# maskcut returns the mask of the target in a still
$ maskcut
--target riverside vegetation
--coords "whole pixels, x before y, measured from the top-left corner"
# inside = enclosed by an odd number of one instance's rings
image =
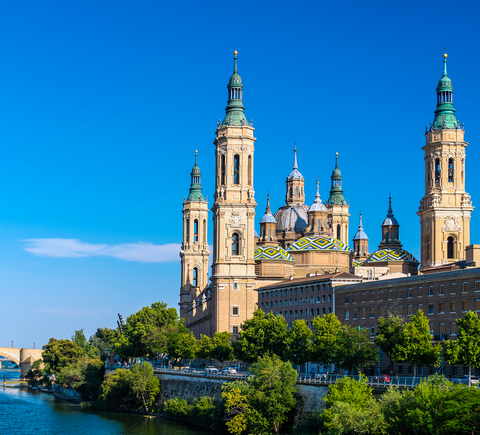
[[[76,331],[71,340],[51,338],[43,354],[43,359],[34,363],[27,377],[30,385],[51,384],[53,374],[56,383],[76,390],[97,409],[126,410],[139,410],[143,412],[162,412],[168,417],[232,434],[268,434],[280,432],[302,434],[478,434],[480,429],[480,389],[452,384],[440,375],[429,376],[411,392],[390,388],[377,401],[362,376],[359,381],[346,378],[329,387],[324,409],[319,409],[293,428],[296,399],[295,386],[297,375],[291,364],[303,365],[308,362],[331,364],[348,369],[367,367],[375,363],[379,347],[392,361],[405,361],[414,366],[414,376],[418,366],[438,366],[442,357],[453,364],[461,364],[470,369],[480,367],[480,321],[475,313],[469,312],[457,322],[459,327],[457,340],[434,345],[429,332],[428,321],[421,310],[404,324],[396,317],[380,318],[375,339],[371,340],[367,331],[344,326],[334,314],[315,318],[311,330],[303,320],[296,320],[288,330],[286,319],[258,311],[241,325],[239,337],[233,341],[230,333],[216,333],[212,338],[203,336],[197,341],[178,316],[176,310],[159,301],[127,317],[126,324],[117,329],[100,328],[87,340],[82,330]],[[119,369],[105,376],[104,361],[112,355],[127,358],[163,358],[174,362],[215,359],[222,362],[237,359],[250,364],[250,377],[245,381],[228,382],[223,385],[221,403],[215,403],[212,397],[198,397],[191,403],[176,397],[158,406],[160,388],[159,381],[149,363],[135,364],[131,370]]]

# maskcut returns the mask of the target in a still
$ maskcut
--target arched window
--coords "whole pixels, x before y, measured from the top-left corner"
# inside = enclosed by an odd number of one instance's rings
[[[233,233],[232,238],[232,255],[239,255],[239,236],[237,233]]]
[[[203,220],[203,242],[206,243],[207,243],[207,221],[205,220]]]
[[[248,185],[253,185],[253,181],[252,180],[253,176],[252,163],[252,157],[250,154],[248,157]]]
[[[450,158],[448,162],[448,180],[449,182],[453,182],[454,178],[454,162],[453,158]]]
[[[190,228],[189,224],[190,220],[188,218],[186,221],[186,243],[189,243],[189,238]]]
[[[341,231],[341,226],[339,225],[337,225],[337,239],[341,240],[340,239]]]
[[[299,192],[299,191],[298,187],[295,187],[295,195],[298,196]]]
[[[195,286],[195,288],[198,284],[198,270],[199,269],[195,268],[193,270],[193,286]]]
[[[196,218],[194,221],[194,231],[193,240],[194,242],[198,242],[198,221]]]
[[[221,158],[221,184],[224,185],[226,184],[226,159],[225,155],[222,155]]]
[[[361,247],[361,255],[364,256],[365,254],[365,247],[363,244]]]
[[[294,196],[293,195],[293,187],[290,187],[290,197]]]
[[[436,158],[438,159],[435,159],[435,181],[436,183],[440,183],[440,159]]]
[[[385,234],[385,243],[389,243],[389,233],[388,230]]]
[[[267,232],[267,240],[270,241],[272,240],[271,235],[271,229],[268,229]]]
[[[240,184],[240,159],[239,155],[235,155],[234,158],[234,164],[233,168],[234,172],[233,173],[233,184]]]
[[[321,227],[321,218],[317,218],[317,226],[319,230]]]
[[[447,258],[452,259],[454,258],[454,238],[450,236],[447,240]]]

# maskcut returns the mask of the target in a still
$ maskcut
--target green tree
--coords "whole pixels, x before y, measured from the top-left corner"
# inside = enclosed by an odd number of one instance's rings
[[[146,363],[134,365],[131,371],[129,379],[132,391],[137,400],[141,402],[141,408],[148,412],[148,411],[152,409],[154,402],[160,391],[160,386],[159,379],[155,376],[153,367],[147,362]]]
[[[334,359],[336,364],[342,367],[350,369],[357,368],[363,368],[374,364],[378,356],[372,342],[369,337],[369,330],[362,328],[360,329],[352,327],[343,326],[339,338],[337,352]]]
[[[379,318],[378,323],[377,331],[374,342],[381,350],[384,353],[389,357],[389,370],[392,375],[393,371],[393,368],[395,349],[403,343],[403,331],[402,318],[390,315],[386,318]]]
[[[261,310],[257,310],[251,319],[245,320],[241,325],[241,330],[237,341],[233,343],[235,353],[236,357],[248,363],[252,363],[256,361],[261,357],[267,355],[277,355],[283,360],[286,348],[285,340],[287,331],[287,324],[285,320],[282,316],[276,316],[271,312],[267,315]]]
[[[179,333],[174,336],[172,335],[167,349],[170,357],[177,359],[179,358],[184,359],[191,360],[195,358],[196,349],[197,341],[193,335],[190,331],[187,333]]]
[[[58,374],[62,368],[70,364],[77,362],[83,354],[82,348],[72,341],[67,339],[60,339],[60,340],[51,337],[42,355],[45,366],[45,371],[51,374]]]
[[[313,326],[313,335],[311,351],[312,353],[312,361],[314,362],[327,364],[327,374],[328,372],[328,365],[335,362],[340,348],[340,336],[342,332],[342,325],[334,313],[329,314],[321,317],[316,317],[312,320]]]
[[[458,338],[454,341],[449,340],[445,342],[445,357],[450,364],[460,364],[469,368],[469,378],[470,380],[472,368],[480,368],[480,320],[477,314],[469,310],[462,319],[457,319],[458,329]]]
[[[100,398],[103,402],[104,407],[115,410],[128,410],[132,401],[131,394],[132,396],[130,380],[130,370],[126,369],[117,369],[106,376],[101,386],[101,391]]]
[[[418,365],[437,366],[440,364],[440,356],[442,352],[441,344],[433,345],[430,333],[429,321],[420,309],[404,326],[402,343],[398,344],[395,349],[394,356],[398,361],[409,362],[414,366],[414,377],[416,377],[416,369]]]
[[[211,358],[211,354],[213,347],[213,345],[211,337],[201,334],[200,338],[197,342],[197,347],[196,354],[198,358],[207,359]]]
[[[37,359],[39,360],[34,361],[25,377],[29,385],[33,387],[44,383],[44,367],[43,369],[44,364],[42,359]]]
[[[285,359],[299,365],[303,365],[311,360],[311,349],[313,333],[304,319],[294,321],[291,328],[287,331],[286,338],[286,342],[287,348],[285,354]]]
[[[98,349],[97,355],[99,356],[102,361],[105,361],[110,355],[115,353],[116,349],[118,346],[118,337],[119,333],[117,330],[109,328],[98,328],[96,332],[89,339],[90,345]]]
[[[235,358],[231,339],[233,335],[228,332],[217,332],[213,334],[212,344],[212,348],[210,351],[210,357],[217,360],[221,362],[229,361]]]

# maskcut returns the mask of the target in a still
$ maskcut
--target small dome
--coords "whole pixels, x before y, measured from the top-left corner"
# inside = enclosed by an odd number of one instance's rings
[[[294,169],[287,178],[288,180],[295,179],[303,179],[303,175],[296,169]]]
[[[296,203],[298,204],[292,204],[286,205],[277,210],[274,215],[277,225],[276,227],[277,231],[292,230],[299,231],[303,231],[308,225],[308,214],[309,207],[304,204]]]
[[[363,229],[359,230],[358,230],[353,239],[354,240],[369,240],[368,236],[366,234]]]
[[[265,214],[262,218],[260,222],[261,223],[277,223],[273,215],[271,214]]]
[[[326,207],[323,203],[315,203],[310,207],[309,211],[328,211]]]
[[[380,249],[376,251],[372,254],[370,256],[364,263],[365,264],[388,261],[409,261],[418,263],[418,261],[407,251],[403,249],[387,248],[383,248],[385,249]]]
[[[388,217],[383,221],[382,226],[396,225],[397,226],[399,225],[398,222],[395,217],[391,216],[392,217]]]
[[[303,237],[299,239],[289,247],[288,251],[318,250],[321,251],[340,251],[351,252],[350,248],[338,239],[327,237],[322,236],[318,237]]]
[[[257,246],[254,251],[254,260],[278,260],[291,261],[295,261],[287,251],[282,248],[278,246]]]
[[[255,229],[254,232],[254,237],[260,238],[259,237],[259,235],[257,231]]]

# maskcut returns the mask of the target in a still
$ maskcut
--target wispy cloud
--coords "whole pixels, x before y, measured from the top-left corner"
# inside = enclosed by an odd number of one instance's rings
[[[25,250],[33,255],[60,258],[74,258],[100,256],[111,257],[127,261],[158,263],[173,261],[178,261],[180,249],[180,244],[171,244],[157,245],[147,242],[140,242],[125,244],[110,245],[106,244],[91,244],[75,239],[49,238],[41,239],[27,239],[21,241],[27,244]]]

